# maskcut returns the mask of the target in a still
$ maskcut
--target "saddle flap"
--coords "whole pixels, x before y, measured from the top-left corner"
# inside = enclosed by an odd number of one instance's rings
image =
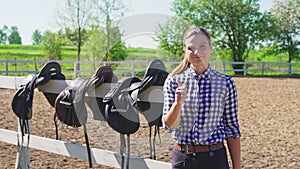
[[[89,79],[83,78],[77,78],[72,82],[75,84],[73,84],[76,91],[74,96],[73,97],[73,103],[76,115],[77,115],[79,121],[82,125],[86,123],[87,119],[87,112],[85,104],[86,85],[88,83]]]
[[[123,78],[119,81],[117,86],[111,89],[104,98],[105,104],[106,102],[105,116],[108,123],[114,130],[122,134],[131,134],[137,131],[139,127],[139,114],[138,110],[133,107],[133,100],[131,97],[131,91],[125,90],[131,86],[131,84],[136,83],[141,81],[139,78],[135,77],[126,77],[124,78]]]
[[[56,99],[55,104],[55,112],[58,119],[65,124],[71,126],[76,127],[80,127],[81,125],[77,117],[73,103],[73,96],[71,95],[75,95],[72,93],[76,92],[76,91],[69,87],[68,87],[61,92],[60,92]]]
[[[12,100],[12,104],[11,104],[13,112],[21,119],[26,120],[28,120],[32,118],[32,104],[34,95],[35,83],[36,79],[37,81],[37,76],[35,75],[28,75],[26,78],[25,84],[21,85],[21,86],[15,93]]]
[[[12,104],[12,109],[15,114],[19,118],[24,120],[28,120],[32,118],[32,107],[33,93],[29,93],[31,92],[26,89],[26,87],[27,85],[24,86],[18,89],[15,93],[13,97]]]
[[[55,108],[56,114],[59,120],[65,124],[76,127],[78,127],[86,123],[87,117],[87,111],[86,111],[84,95],[85,95],[85,85],[89,79],[81,78],[76,78],[72,83],[57,96],[55,103]]]
[[[132,134],[136,132],[139,128],[140,123],[139,122],[139,115],[133,111],[128,111],[130,112],[125,111],[125,112],[117,110],[113,102],[110,102],[106,104],[106,108],[105,110],[107,114],[107,117],[106,117],[108,125],[113,129],[118,132],[122,134]],[[131,119],[128,119],[129,114],[131,117]]]

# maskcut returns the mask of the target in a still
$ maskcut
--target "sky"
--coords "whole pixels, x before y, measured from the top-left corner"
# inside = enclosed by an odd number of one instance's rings
[[[38,29],[43,32],[46,30],[54,30],[55,26],[55,12],[59,7],[65,5],[65,0],[0,0],[0,29],[6,24],[9,28],[12,26],[17,26],[22,40],[22,44],[32,44],[32,40],[31,37],[34,31]],[[168,17],[174,15],[174,12],[170,10],[173,0],[122,0],[128,9],[125,14],[124,18],[121,22],[121,28],[125,33],[123,38],[128,45],[132,47],[155,47],[157,44],[152,40],[153,32],[158,22],[159,23],[164,23]],[[261,0],[261,11],[268,10],[272,5],[272,0]]]

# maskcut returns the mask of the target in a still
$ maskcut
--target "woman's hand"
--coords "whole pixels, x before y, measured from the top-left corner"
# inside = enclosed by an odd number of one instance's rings
[[[178,87],[175,92],[175,102],[180,103],[178,104],[182,104],[186,98],[187,93],[187,89],[185,85],[182,84],[182,81],[181,83],[178,79],[177,81]]]

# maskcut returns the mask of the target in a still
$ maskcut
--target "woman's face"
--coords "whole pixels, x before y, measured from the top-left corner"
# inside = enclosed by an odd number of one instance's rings
[[[201,34],[195,34],[185,40],[185,57],[187,57],[187,60],[191,63],[192,67],[196,68],[200,66],[201,67],[207,68],[208,66],[210,56],[211,50],[212,52],[212,47],[208,39],[205,35]]]

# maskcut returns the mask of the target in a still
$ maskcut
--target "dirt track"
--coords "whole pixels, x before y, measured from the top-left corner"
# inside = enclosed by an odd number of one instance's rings
[[[239,108],[239,117],[242,135],[241,139],[242,149],[242,168],[249,168],[296,169],[300,168],[300,102],[300,79],[292,78],[234,78],[238,90]],[[34,100],[32,127],[32,134],[49,138],[55,138],[55,132],[53,118],[53,109],[48,103],[41,93],[36,92]],[[41,151],[32,149],[31,152],[31,168],[35,169],[46,168],[88,168],[88,162]],[[88,124],[91,146],[114,151],[119,151],[118,134],[113,131],[103,122],[98,122],[91,126],[92,120],[90,120]],[[0,128],[17,131],[17,119],[11,109],[11,99],[15,91],[13,90],[0,89]],[[137,133],[131,137],[132,141],[131,147],[133,155],[148,157],[148,128],[142,125]],[[9,169],[14,168],[16,157],[16,146],[0,142],[1,169]],[[170,162],[171,158],[170,154],[173,143],[169,134],[165,132],[161,129],[162,144],[157,146],[158,160]],[[84,136],[81,128],[77,131],[70,128],[60,128],[59,131],[62,140],[75,142],[80,144],[84,144]],[[97,164],[93,164],[93,168],[109,168]]]

